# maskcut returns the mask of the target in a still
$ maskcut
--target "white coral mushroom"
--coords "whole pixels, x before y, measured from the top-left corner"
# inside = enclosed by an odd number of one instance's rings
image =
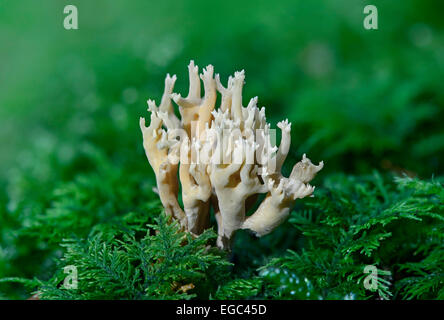
[[[188,68],[190,81],[189,92],[186,98],[173,92],[176,76],[166,75],[165,88],[159,108],[153,100],[148,100],[148,110],[151,114],[151,123],[147,128],[143,117],[140,121],[146,155],[156,175],[158,193],[166,213],[178,219],[183,228],[197,235],[209,227],[209,213],[212,206],[218,226],[218,247],[229,250],[237,229],[250,229],[258,236],[268,234],[286,219],[296,199],[312,195],[314,188],[309,183],[323,167],[323,161],[316,167],[304,154],[301,161],[296,164],[288,178],[282,176],[281,169],[289,151],[291,142],[291,124],[286,120],[278,123],[282,136],[279,148],[273,145],[273,130],[266,121],[264,108],[257,108],[257,97],[251,99],[246,108],[242,104],[242,93],[245,77],[245,71],[236,72],[233,77],[229,77],[227,87],[222,86],[218,73],[214,76],[213,66],[209,65],[199,77],[197,68],[192,60]],[[250,216],[245,215],[261,193],[267,194],[255,213]],[[178,197],[179,185],[176,171],[179,170],[183,205],[183,211],[179,204]],[[174,114],[171,98],[179,105],[180,121]],[[222,96],[220,107],[215,109],[217,90]],[[205,95],[201,98],[200,89],[200,79],[204,82]]]

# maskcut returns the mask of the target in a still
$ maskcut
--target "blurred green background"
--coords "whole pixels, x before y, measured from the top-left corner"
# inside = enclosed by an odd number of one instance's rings
[[[286,165],[290,167],[305,152],[315,163],[323,159],[326,164],[323,175],[331,173],[366,174],[375,169],[384,172],[406,173],[424,178],[443,174],[444,129],[444,8],[440,0],[370,1],[346,0],[274,1],[174,1],[0,0],[0,276],[32,276],[44,273],[51,264],[40,256],[49,244],[19,237],[16,230],[33,224],[34,219],[54,200],[47,196],[62,182],[68,182],[83,174],[98,172],[105,166],[138,176],[145,183],[140,186],[141,195],[150,193],[153,175],[144,155],[138,121],[140,116],[146,116],[146,99],[160,99],[166,73],[177,74],[176,91],[186,95],[188,84],[186,66],[192,58],[200,68],[212,63],[224,82],[236,70],[245,69],[244,105],[257,94],[272,126],[285,117],[292,121],[292,154]],[[69,4],[77,5],[79,15],[79,30],[63,29],[63,7]],[[379,13],[379,30],[365,30],[363,9],[366,4],[376,5]]]

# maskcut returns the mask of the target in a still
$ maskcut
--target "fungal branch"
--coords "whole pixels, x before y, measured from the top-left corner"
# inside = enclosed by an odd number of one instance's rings
[[[242,93],[245,77],[243,70],[229,77],[227,86],[222,85],[218,74],[214,75],[213,65],[207,66],[199,76],[197,67],[192,60],[188,68],[190,85],[186,99],[177,93],[173,93],[176,76],[166,75],[164,92],[158,108],[153,100],[148,100],[148,110],[151,114],[150,126],[146,127],[145,118],[140,119],[144,148],[149,162],[155,173],[159,196],[166,213],[178,220],[183,228],[193,234],[198,235],[209,227],[209,217],[212,206],[218,226],[218,236],[217,243],[220,248],[230,250],[235,233],[240,229],[249,229],[259,236],[268,234],[282,223],[288,216],[296,200],[312,195],[314,188],[309,183],[323,167],[323,161],[316,166],[304,154],[302,160],[295,164],[289,177],[284,177],[280,171],[289,151],[291,142],[291,124],[287,120],[277,123],[282,135],[279,147],[274,146],[275,132],[266,121],[265,108],[257,108],[258,97],[253,97],[245,108],[242,104]],[[255,202],[259,194],[265,194],[265,198],[253,214],[247,217],[247,212]],[[179,174],[182,196],[183,210],[179,204],[178,198],[179,186],[177,170]],[[176,117],[171,99],[178,105],[181,119]],[[217,91],[222,95],[220,105],[216,110]],[[201,79],[204,85],[204,96],[201,97]]]

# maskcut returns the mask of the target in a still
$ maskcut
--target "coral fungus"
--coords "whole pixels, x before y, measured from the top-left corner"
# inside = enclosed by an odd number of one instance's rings
[[[275,132],[266,121],[265,108],[257,108],[257,97],[251,99],[246,108],[242,104],[242,92],[245,76],[244,71],[236,72],[234,76],[230,76],[226,88],[221,84],[219,74],[214,75],[213,66],[208,65],[199,76],[197,67],[192,60],[188,67],[190,84],[187,98],[173,92],[176,76],[166,75],[165,88],[159,107],[153,100],[148,100],[148,110],[151,114],[150,125],[146,127],[144,118],[140,118],[140,125],[143,135],[143,143],[147,158],[156,175],[158,193],[166,213],[178,220],[183,228],[196,235],[202,233],[209,225],[210,208],[213,208],[218,227],[218,238],[217,243],[220,248],[229,250],[236,231],[240,229],[250,229],[258,236],[268,234],[286,219],[296,199],[312,195],[314,188],[309,183],[323,167],[322,161],[316,167],[304,154],[302,160],[295,165],[289,177],[284,177],[280,171],[289,151],[291,140],[291,124],[287,120],[277,123],[283,135],[279,147],[274,146]],[[258,194],[267,194],[254,213],[248,216],[248,211],[254,207]],[[179,106],[180,120],[176,115],[173,108],[172,99]],[[183,210],[178,200],[179,179],[182,193]],[[215,108],[218,91],[221,95],[221,102],[219,108]],[[204,85],[204,96],[201,98],[201,79]]]

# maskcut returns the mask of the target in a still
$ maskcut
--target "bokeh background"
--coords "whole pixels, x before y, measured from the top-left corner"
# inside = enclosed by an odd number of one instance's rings
[[[347,0],[219,1],[172,1],[0,0],[0,276],[42,276],[51,271],[51,259],[60,254],[46,241],[38,241],[38,235],[20,235],[20,230],[34,225],[35,217],[42,217],[60,192],[60,185],[103,170],[119,172],[122,177],[112,181],[116,189],[101,191],[94,201],[104,203],[100,212],[86,212],[98,221],[110,219],[111,214],[147,199],[129,197],[117,204],[108,201],[106,195],[115,192],[137,176],[141,193],[150,197],[153,175],[144,155],[139,128],[139,116],[147,116],[146,103],[147,98],[160,99],[166,73],[177,74],[176,91],[186,95],[188,83],[186,66],[192,58],[200,68],[212,63],[224,82],[234,71],[245,69],[244,105],[251,97],[259,96],[259,105],[266,107],[267,116],[272,125],[285,118],[292,122],[293,140],[289,167],[305,152],[315,162],[322,160],[326,163],[323,176],[333,173],[366,174],[375,170],[428,178],[443,174],[444,136],[444,8],[440,0],[370,1]],[[79,30],[63,29],[63,7],[68,4],[76,4],[79,14]],[[366,4],[376,5],[379,13],[379,30],[365,30],[363,9]],[[24,297],[18,289],[7,287],[8,297]]]

